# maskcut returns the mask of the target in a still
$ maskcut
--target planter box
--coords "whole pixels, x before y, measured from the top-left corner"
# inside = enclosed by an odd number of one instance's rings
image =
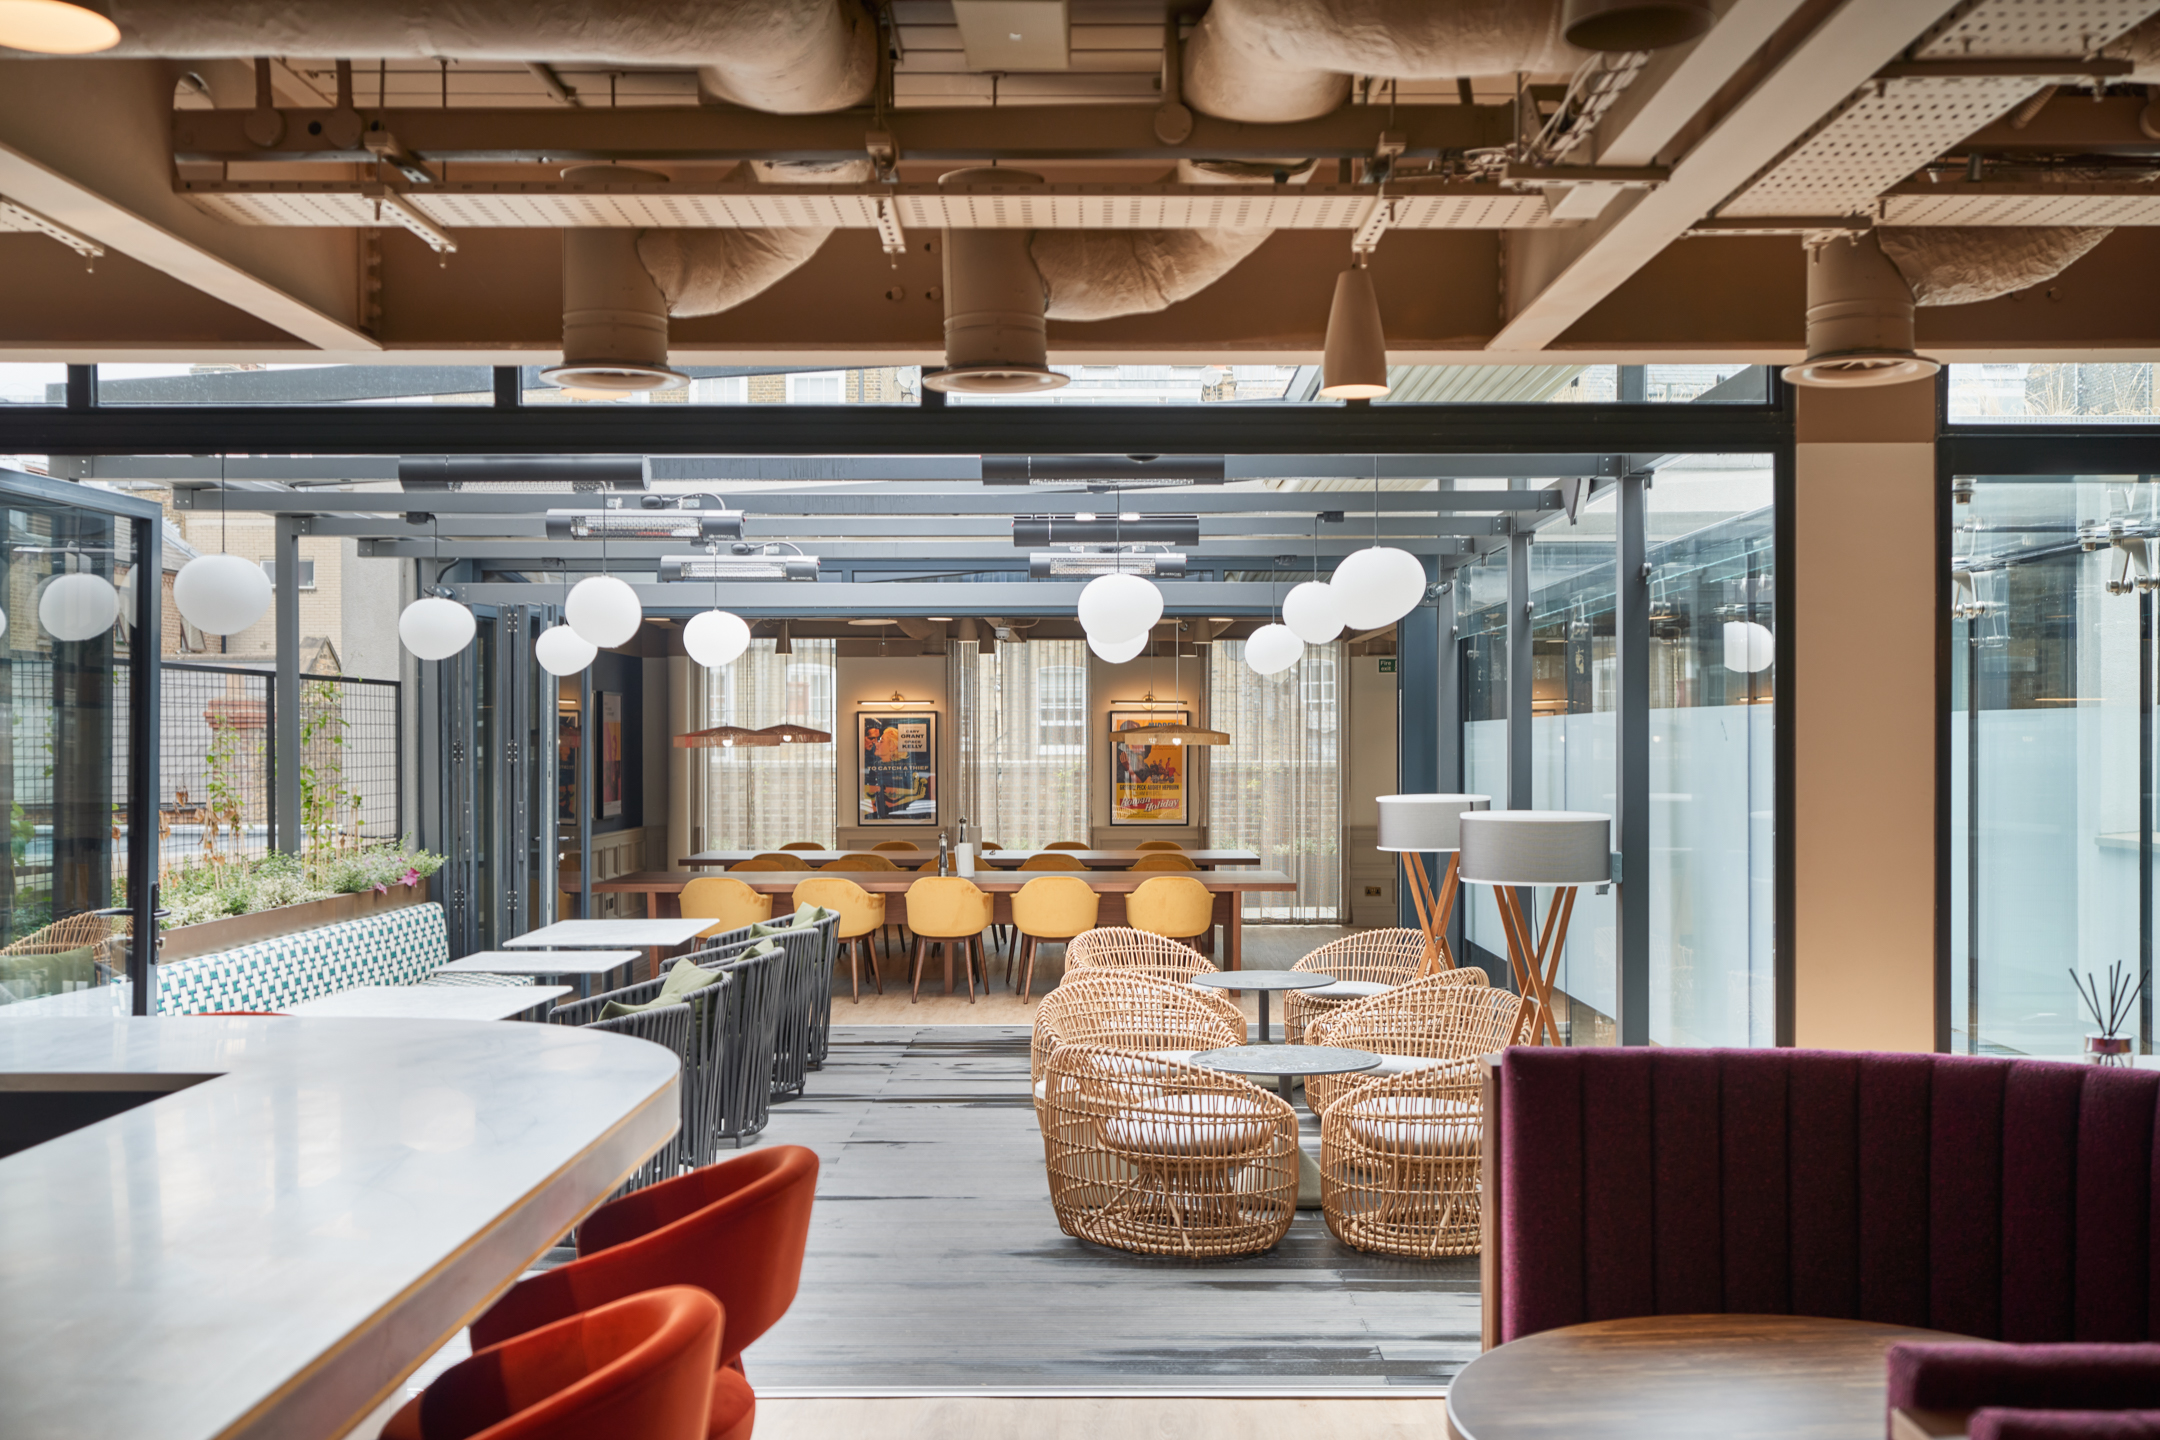
[[[372,891],[336,895],[320,900],[165,930],[161,933],[158,964],[225,952],[248,944],[426,902],[429,897],[429,880],[423,879],[412,887],[393,884],[383,894]]]

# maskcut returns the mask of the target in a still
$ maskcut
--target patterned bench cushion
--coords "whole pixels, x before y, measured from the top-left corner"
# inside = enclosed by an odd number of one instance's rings
[[[220,953],[158,966],[157,1007],[159,1014],[185,1014],[227,1010],[279,1010],[304,1001],[357,986],[417,984],[448,962],[444,909],[439,903],[424,903],[246,945]]]

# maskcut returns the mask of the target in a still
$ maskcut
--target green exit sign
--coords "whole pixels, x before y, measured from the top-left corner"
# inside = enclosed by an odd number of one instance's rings
[[[1393,657],[1380,657],[1378,667],[1378,674],[1391,674],[1396,673],[1397,660]]]

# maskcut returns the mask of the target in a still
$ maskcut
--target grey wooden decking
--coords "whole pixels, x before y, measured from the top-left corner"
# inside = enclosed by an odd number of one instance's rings
[[[1187,1261],[1107,1250],[1063,1235],[1050,1209],[1027,1078],[1027,1031],[1017,1027],[835,1026],[831,1058],[802,1099],[775,1106],[763,1143],[803,1143],[823,1161],[802,1290],[788,1316],[745,1355],[747,1372],[761,1393],[1163,1389],[1268,1392],[1441,1385],[1477,1352],[1477,1263],[1474,1257],[1423,1262],[1362,1254],[1334,1240],[1317,1211],[1303,1212],[1274,1252],[1241,1260]],[[1308,1147],[1317,1146],[1316,1122],[1305,1116]]]

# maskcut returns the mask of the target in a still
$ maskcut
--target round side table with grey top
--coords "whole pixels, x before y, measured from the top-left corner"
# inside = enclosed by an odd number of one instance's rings
[[[1322,988],[1337,983],[1334,976],[1320,973],[1280,970],[1235,970],[1199,973],[1191,981],[1196,985],[1224,990],[1252,990],[1259,995],[1259,1044],[1270,1044],[1269,996],[1272,992]]]
[[[1191,1064],[1246,1076],[1271,1076],[1277,1079],[1279,1092],[1286,1103],[1292,1100],[1292,1081],[1299,1076],[1357,1073],[1377,1068],[1382,1062],[1381,1055],[1343,1047],[1276,1044],[1257,1044],[1196,1052]]]

